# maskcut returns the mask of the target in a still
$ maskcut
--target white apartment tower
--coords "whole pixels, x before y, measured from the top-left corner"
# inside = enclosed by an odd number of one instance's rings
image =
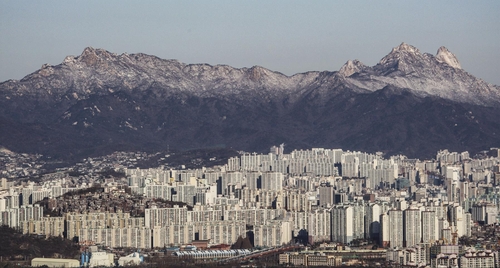
[[[421,242],[421,211],[417,209],[410,208],[405,210],[403,214],[404,218],[404,243],[406,247],[411,247]]]
[[[331,211],[331,217],[332,215],[331,223],[332,227],[331,229],[332,237],[332,241],[335,241],[345,243],[350,243],[353,239],[364,238],[364,206],[357,204],[353,205],[342,205],[334,206]]]
[[[365,213],[366,211],[364,226],[365,224],[365,231],[364,231],[366,240],[367,239],[375,239],[379,238],[380,232],[380,224],[381,226],[380,220],[380,216],[382,213],[380,205],[375,203],[371,203],[366,206]]]
[[[389,232],[387,239],[388,239],[388,243],[391,248],[398,247],[403,247],[403,211],[399,210],[392,209],[387,212],[388,219],[383,221],[382,224],[387,224],[388,228],[383,227],[383,231]],[[385,239],[385,235],[383,234],[383,235]]]
[[[436,230],[436,215],[435,211],[422,211],[421,217],[422,219],[422,242],[425,243],[432,243],[437,240],[436,233],[435,228]]]
[[[352,242],[354,234],[353,231],[353,207],[346,205],[340,205],[338,206],[334,206],[331,211],[331,223],[332,227],[331,229],[332,241],[336,242],[347,243]]]

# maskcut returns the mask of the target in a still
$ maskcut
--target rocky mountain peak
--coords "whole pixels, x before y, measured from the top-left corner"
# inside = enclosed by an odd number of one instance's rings
[[[436,59],[440,62],[445,63],[456,69],[461,69],[461,66],[458,60],[454,54],[449,51],[446,47],[442,46],[438,49],[436,56]]]
[[[258,81],[262,79],[266,76],[268,71],[264,68],[260,66],[252,66],[248,71],[249,79],[253,81]]]
[[[398,46],[393,48],[389,54],[382,58],[379,64],[386,67],[391,67],[398,70],[403,71],[408,71],[406,70],[417,62],[423,59],[423,56],[417,48],[403,42]]]
[[[355,73],[360,71],[364,69],[366,66],[361,62],[357,60],[349,60],[340,68],[339,73],[339,74],[345,77],[348,77]]]
[[[83,62],[90,66],[96,65],[96,64],[104,62],[111,59],[116,55],[107,51],[103,49],[96,49],[91,47],[87,47],[77,59],[81,62]]]
[[[394,53],[402,52],[415,53],[420,53],[420,51],[415,47],[404,42],[403,42],[398,46],[393,48],[391,52],[391,54]]]

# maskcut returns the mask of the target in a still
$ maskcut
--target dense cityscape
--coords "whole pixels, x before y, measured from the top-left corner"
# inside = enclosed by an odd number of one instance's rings
[[[39,172],[47,164],[41,155],[16,154],[7,150],[1,152],[0,224],[10,227],[23,234],[45,238],[58,237],[72,241],[80,253],[67,259],[53,259],[26,253],[1,257],[6,260],[39,266],[48,262],[55,262],[62,266],[103,266],[180,263],[187,265],[215,265],[361,266],[389,265],[401,267],[498,267],[498,185],[500,161],[498,148],[492,148],[472,156],[467,152],[438,151],[435,158],[429,160],[409,159],[402,155],[385,157],[382,153],[369,153],[317,148],[286,152],[284,144],[271,147],[268,154],[239,152],[237,156],[228,158],[225,164],[190,169],[184,165],[169,166],[168,161],[176,153],[155,154],[118,152],[107,156],[86,159],[72,166]],[[137,162],[153,158],[163,162],[156,168],[139,168]],[[205,162],[200,158],[193,162],[206,163],[217,160],[214,155]]]

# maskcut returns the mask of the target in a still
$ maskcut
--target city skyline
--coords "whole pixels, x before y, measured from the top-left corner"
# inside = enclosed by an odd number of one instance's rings
[[[436,267],[436,263],[451,262],[463,268],[472,267],[479,261],[492,266],[498,250],[480,251],[470,246],[477,245],[488,248],[498,243],[497,237],[481,233],[497,226],[499,207],[500,149],[492,148],[483,155],[471,157],[468,152],[451,152],[445,149],[438,151],[434,159],[427,160],[409,159],[401,155],[385,158],[380,154],[320,148],[284,152],[283,147],[272,146],[267,154],[241,153],[228,159],[226,164],[193,169],[178,167],[138,168],[131,164],[148,156],[140,152],[99,157],[45,174],[35,181],[0,180],[0,223],[25,234],[35,234],[49,238],[62,237],[81,246],[81,266],[95,267],[103,260],[110,267],[113,254],[130,257],[129,253],[113,251],[118,248],[131,248],[145,254],[163,249],[174,260],[199,260],[205,262],[228,262],[241,263],[246,259],[257,259],[261,256],[275,254],[270,263],[281,263],[337,266],[355,255],[363,257],[370,264],[388,260],[405,265],[424,264]],[[30,253],[33,263],[39,261],[54,262]],[[103,175],[102,170],[115,169],[114,175]],[[7,169],[30,171],[10,164]],[[145,263],[154,263],[160,260],[148,259]]]

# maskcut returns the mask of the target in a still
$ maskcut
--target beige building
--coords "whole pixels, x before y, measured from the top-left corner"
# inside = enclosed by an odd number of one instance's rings
[[[83,228],[87,229],[88,228],[94,228],[92,229],[101,228],[106,228],[106,217],[104,212],[100,212],[96,213],[89,213],[85,214],[75,213],[69,213],[65,214],[66,220],[66,227],[67,231],[66,238],[71,239],[80,235],[80,230]]]
[[[252,225],[252,226],[265,224],[267,221],[272,220],[276,218],[285,214],[285,211],[280,209],[271,209],[249,208],[242,208],[238,206],[236,206],[229,208],[225,208],[223,216],[224,221],[243,221],[247,224]]]
[[[64,216],[66,217],[67,239],[72,239],[79,236],[81,229],[101,229],[112,228],[116,229],[131,228],[141,228],[145,226],[145,218],[134,218],[130,217],[130,214],[120,212],[116,213],[104,212],[95,212],[93,213],[88,213],[84,214],[76,213],[68,213]],[[81,238],[78,240],[83,241]]]
[[[498,252],[492,252],[491,250],[481,251],[476,251],[468,250],[464,255],[460,257],[460,266],[463,268],[494,268],[495,266],[495,259],[496,259],[495,255],[498,256]]]
[[[254,226],[254,246],[267,246],[265,247],[280,246],[286,244],[290,242],[292,238],[292,229],[293,223],[289,220],[269,220],[266,224],[262,225],[258,225]]]
[[[297,252],[293,253],[285,253],[279,255],[279,264],[281,265],[304,266],[338,266],[342,265],[342,257],[338,256],[330,256],[323,254],[314,254],[300,253]]]
[[[162,227],[158,226],[152,229],[153,239],[153,247],[173,246],[174,245],[178,246],[192,243],[193,240],[208,240],[211,245],[224,244],[234,244],[237,240],[239,236],[246,237],[246,223],[243,221],[232,221],[218,221],[191,222],[179,225],[169,225]]]
[[[64,228],[64,217],[43,217],[39,220],[35,220],[23,221],[21,223],[21,227],[23,231],[23,234],[42,234],[48,236],[63,236]]]
[[[77,267],[81,266],[78,260],[71,259],[67,259],[47,258],[33,258],[31,262],[31,266],[34,267],[38,267],[46,265],[46,266],[51,267]]]
[[[111,247],[121,247],[144,248],[151,248],[151,229],[143,227],[128,227],[126,228],[84,228],[80,229],[79,238],[80,242],[85,241],[92,241],[96,244],[100,244]]]
[[[311,208],[311,205],[306,194],[298,190],[290,190],[284,192],[284,200],[285,204],[284,205],[287,211],[300,211],[309,212]]]
[[[164,226],[166,222],[170,225],[177,225],[186,224],[188,218],[187,213],[188,215],[188,210],[186,206],[182,207],[176,205],[172,208],[157,208],[155,207],[145,210],[145,226],[149,228],[153,228],[157,226]]]
[[[8,188],[7,179],[5,178],[1,178],[0,183],[0,190],[8,190]]]

